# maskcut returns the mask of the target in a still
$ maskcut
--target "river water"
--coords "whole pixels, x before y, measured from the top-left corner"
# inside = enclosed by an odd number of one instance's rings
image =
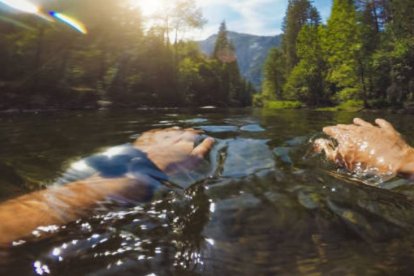
[[[146,130],[173,126],[192,127],[204,130],[218,141],[209,156],[204,168],[174,181],[175,187],[167,187],[150,201],[127,206],[113,204],[98,210],[91,216],[60,227],[43,227],[25,241],[16,243],[14,247],[0,252],[0,274],[15,275],[206,275],[218,273],[222,275],[310,275],[365,275],[414,274],[414,185],[407,180],[396,178],[374,185],[367,185],[339,170],[322,157],[312,154],[309,141],[321,135],[321,128],[326,125],[350,122],[355,115],[371,121],[379,116],[388,119],[414,144],[414,117],[410,115],[337,113],[300,110],[272,111],[244,109],[227,110],[211,109],[189,110],[171,110],[119,111],[0,114],[0,202],[51,185],[76,161],[111,146],[131,142]]]

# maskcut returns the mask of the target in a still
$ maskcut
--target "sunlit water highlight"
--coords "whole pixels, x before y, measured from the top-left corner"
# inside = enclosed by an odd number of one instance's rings
[[[382,179],[374,186],[363,184],[365,175],[339,170],[321,156],[311,154],[309,141],[320,135],[321,127],[337,123],[348,123],[356,114],[301,111],[282,111],[272,112],[241,110],[181,110],[114,112],[82,112],[0,115],[0,174],[0,196],[3,200],[49,185],[62,176],[66,170],[82,158],[111,147],[133,141],[141,132],[156,127],[180,126],[201,128],[218,140],[203,168],[173,180],[179,186],[169,186],[159,190],[150,202],[122,205],[112,202],[103,203],[91,216],[63,226],[47,226],[34,230],[32,238],[15,242],[13,249],[0,251],[0,274],[17,275],[79,274],[110,275],[220,274],[225,275],[279,274],[299,275],[318,274],[412,274],[414,257],[414,189],[409,181],[400,178]],[[414,133],[413,116],[386,116],[404,134]],[[362,118],[373,119],[371,114],[358,114]]]

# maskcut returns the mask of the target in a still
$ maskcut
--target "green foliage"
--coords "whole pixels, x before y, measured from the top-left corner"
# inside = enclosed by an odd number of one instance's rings
[[[390,19],[389,26],[396,38],[412,38],[414,35],[414,2],[411,0],[388,0],[387,3],[390,8]]]
[[[264,65],[263,74],[264,72],[264,78],[262,86],[262,94],[265,100],[281,100],[283,97],[283,87],[285,80],[285,71],[284,73],[285,65],[285,57],[281,50],[277,48],[271,49]]]
[[[290,99],[303,100],[309,98],[311,93],[309,88],[306,84],[307,82],[306,78],[308,75],[308,71],[304,62],[300,62],[291,72],[287,81],[284,87],[286,98]]]
[[[318,11],[311,4],[309,0],[290,0],[284,21],[284,32],[282,43],[282,49],[273,49],[269,54],[264,67],[264,79],[262,85],[263,100],[280,100],[285,99],[298,100],[306,103],[309,105],[315,105],[329,101],[325,99],[325,85],[324,80],[325,74],[324,70],[325,68],[319,35],[318,27],[320,23],[320,17]]]
[[[237,61],[224,63],[204,56],[200,51],[196,43],[179,41],[179,33],[194,28],[200,28],[205,23],[202,15],[194,0],[184,0],[176,1],[162,14],[167,20],[156,20],[148,30],[144,31],[142,26],[149,23],[142,18],[138,9],[131,8],[128,0],[102,0],[98,6],[94,0],[68,0],[48,3],[47,10],[66,10],[70,8],[72,15],[84,23],[88,28],[88,34],[83,36],[61,23],[50,23],[30,15],[14,16],[13,20],[0,23],[0,56],[3,66],[0,72],[0,92],[2,96],[0,108],[97,108],[97,102],[110,101],[114,107],[204,105],[231,106],[243,106],[251,104],[252,87],[242,79],[238,71]],[[172,32],[175,38],[173,46],[169,40]],[[15,21],[20,24],[10,24]]]
[[[333,4],[332,13],[327,23],[327,26],[322,33],[322,46],[329,66],[327,80],[334,85],[335,89],[331,93],[338,94],[337,98],[342,100],[349,96],[358,96],[359,93],[350,93],[349,91],[361,90],[358,75],[358,57],[361,46],[360,39],[360,32],[357,23],[356,11],[352,0],[334,0]],[[347,90],[344,92],[340,91]]]
[[[298,101],[268,101],[264,104],[264,108],[269,109],[295,109],[300,108],[302,107],[302,103]]]
[[[300,61],[294,68],[290,74],[284,88],[285,92],[287,98],[301,101],[308,105],[313,106],[324,104],[328,104],[331,100],[327,94],[325,81],[326,73],[326,63],[323,54],[320,38],[320,28],[315,25],[313,26],[304,26],[299,34],[297,42],[298,55],[300,59]]]
[[[316,110],[323,111],[341,111],[356,112],[361,110],[364,109],[364,102],[360,100],[348,100],[338,105],[333,107],[329,107],[319,108]]]
[[[290,73],[290,72],[299,61],[299,57],[297,55],[297,51],[296,44],[298,35],[303,26],[308,25],[318,25],[320,22],[320,18],[319,14],[316,10],[311,4],[310,0],[289,0],[288,6],[284,20],[283,27],[284,33],[282,43],[282,47],[286,60],[286,73]]]
[[[258,93],[253,95],[253,106],[256,107],[264,107],[265,101],[264,97],[262,93]]]
[[[227,29],[225,21],[223,21],[220,26],[213,52],[213,58],[214,58],[224,63],[232,63],[237,62],[237,60],[234,46],[230,40],[229,41],[228,36]]]
[[[213,57],[220,66],[216,68],[216,72],[220,72],[219,85],[217,90],[218,94],[216,97],[221,103],[226,103],[231,106],[246,106],[251,104],[252,93],[255,92],[251,84],[250,84],[241,77],[234,46],[228,38],[227,30],[225,22],[223,21],[220,26],[213,53]]]
[[[270,52],[264,69],[263,92],[260,96],[255,96],[255,102],[266,105],[266,101],[276,99],[287,99],[300,101],[308,106],[331,106],[336,103],[337,107],[328,107],[329,110],[358,110],[364,107],[378,108],[392,106],[401,108],[414,99],[414,2],[410,0],[333,0],[332,12],[325,27],[319,24],[317,11],[306,1],[290,0],[284,24],[283,48],[280,55]],[[276,78],[283,74],[285,78]],[[311,11],[312,16],[305,11]]]
[[[164,28],[168,28],[173,25],[173,30],[175,34],[174,44],[177,44],[179,40],[178,36],[180,32],[184,32],[188,29],[201,29],[207,21],[203,17],[201,10],[196,4],[195,0],[180,0],[175,3],[172,9],[171,13],[164,14],[163,23],[165,24]],[[171,23],[167,22],[171,19]]]
[[[360,94],[360,88],[348,87],[339,91],[336,96],[337,102],[343,102],[355,99],[358,99]]]
[[[372,99],[368,101],[368,105],[370,108],[379,109],[386,108],[391,106],[389,102],[385,99],[380,98],[378,99]]]

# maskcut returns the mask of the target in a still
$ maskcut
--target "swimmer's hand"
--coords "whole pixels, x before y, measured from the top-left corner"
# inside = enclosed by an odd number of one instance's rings
[[[146,132],[135,141],[134,146],[147,154],[148,158],[158,166],[158,168],[168,174],[176,173],[182,170],[187,170],[191,169],[201,160],[202,160],[212,147],[214,143],[214,139],[210,137],[205,138],[199,145],[195,146],[197,140],[202,132],[197,130],[191,129],[169,128],[170,129],[157,130],[153,130]]]
[[[376,170],[381,173],[414,175],[414,149],[408,145],[397,131],[393,127],[390,123],[382,119],[377,119],[375,125],[358,118],[354,118],[353,124],[345,125],[340,124],[335,126],[324,127],[323,132],[336,140],[337,146],[334,145],[332,141],[325,139],[319,139],[314,142],[314,147],[317,152],[325,152],[327,158],[338,163],[343,166],[352,171],[357,167],[364,169]]]
[[[89,178],[59,186],[52,186],[44,190],[34,192],[0,203],[0,248],[9,246],[11,242],[30,236],[33,230],[40,226],[55,225],[62,225],[86,216],[101,202],[110,199],[124,198],[138,201],[146,199],[151,193],[151,185],[144,180],[132,178],[125,176],[117,178],[108,178],[96,175]],[[189,170],[209,152],[215,141],[211,138],[206,138],[202,143],[195,147],[195,143],[201,132],[191,129],[184,130],[173,128],[171,129],[150,131],[145,133],[134,143],[135,147],[146,153],[149,159],[158,166],[160,170],[168,174],[184,169]]]

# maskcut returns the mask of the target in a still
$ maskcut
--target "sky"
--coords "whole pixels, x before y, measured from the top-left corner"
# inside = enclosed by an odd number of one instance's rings
[[[204,39],[217,32],[220,24],[225,19],[228,30],[244,33],[259,35],[275,35],[281,33],[282,23],[287,7],[288,0],[196,0],[199,7],[201,7],[204,15],[208,22],[201,31],[195,31],[193,35],[195,39]],[[323,20],[325,22],[331,11],[332,0],[314,0],[313,3],[317,8]]]
[[[193,31],[182,35],[187,38],[199,40],[205,39],[211,35],[217,33],[220,23],[225,19],[228,30],[257,35],[276,35],[282,33],[282,23],[287,8],[288,0],[195,0],[197,5],[201,8],[204,16],[207,22],[202,30]],[[140,6],[144,14],[151,14],[163,8],[166,0],[128,0],[132,5]],[[313,3],[317,8],[321,15],[323,21],[326,21],[331,11],[332,0],[313,0]],[[26,8],[27,2],[40,4],[51,0],[0,0],[0,3],[10,3],[22,6]]]

